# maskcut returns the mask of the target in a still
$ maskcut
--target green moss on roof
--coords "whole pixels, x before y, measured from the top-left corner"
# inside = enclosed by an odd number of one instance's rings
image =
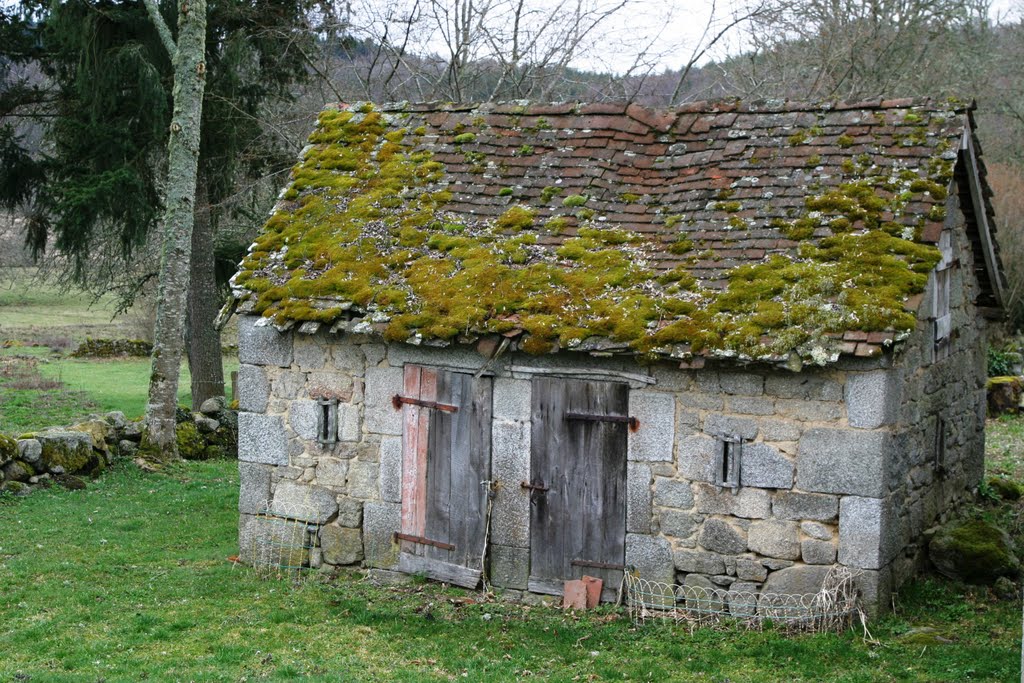
[[[508,231],[519,231],[528,229],[533,227],[536,216],[536,211],[531,208],[523,206],[514,206],[510,208],[495,221],[495,225],[499,230]]]
[[[539,198],[547,217],[538,216],[538,207],[518,204],[491,218],[448,211],[451,195],[444,185],[445,168],[418,142],[426,130],[398,128],[398,118],[366,106],[357,111],[324,111],[278,208],[246,257],[234,283],[254,302],[254,311],[281,321],[336,321],[349,306],[382,325],[387,339],[434,338],[525,330],[525,349],[539,353],[599,335],[626,343],[639,352],[663,351],[681,343],[695,350],[719,348],[759,358],[816,343],[826,334],[854,330],[911,330],[915,316],[903,310],[906,298],[922,291],[940,254],[934,246],[917,242],[920,233],[893,220],[906,204],[927,194],[932,202],[944,198],[953,163],[936,158],[924,165],[924,175],[885,172],[858,158],[842,165],[844,183],[811,193],[790,220],[772,219],[770,227],[800,243],[790,256],[777,254],[731,269],[723,290],[704,287],[685,264],[659,273],[652,265],[667,252],[684,255],[695,248],[684,229],[672,243],[606,223],[595,223],[585,195],[568,195],[561,204],[577,211],[578,231],[556,248],[545,247],[536,237],[567,232],[574,223],[546,207],[561,189],[545,186]],[[730,189],[718,192],[712,207],[728,217],[742,208]],[[667,215],[663,223],[670,228],[682,223],[679,215]],[[808,133],[797,131],[789,143],[804,143]],[[811,241],[816,229],[832,236]],[[747,224],[734,216],[739,230]],[[718,258],[712,251],[698,258]],[[639,197],[622,195],[627,203]]]
[[[562,189],[554,186],[545,186],[541,191],[540,197],[542,201],[546,203],[549,202],[556,196],[562,192]]]
[[[563,206],[568,208],[581,207],[589,200],[585,195],[573,194],[575,195],[570,195],[564,198],[562,202]]]

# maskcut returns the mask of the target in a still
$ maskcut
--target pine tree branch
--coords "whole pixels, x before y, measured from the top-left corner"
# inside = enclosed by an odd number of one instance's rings
[[[177,47],[174,41],[170,30],[159,11],[159,7],[156,0],[144,0],[144,4],[158,34],[160,39],[168,53],[169,57],[173,60],[177,50]]]

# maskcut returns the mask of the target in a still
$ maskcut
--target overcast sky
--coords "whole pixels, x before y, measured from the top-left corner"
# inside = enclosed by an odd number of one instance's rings
[[[689,61],[695,49],[725,26],[742,4],[728,0],[648,0],[633,0],[636,5],[625,13],[612,18],[606,26],[608,41],[590,54],[582,55],[573,65],[582,68],[620,73],[629,69],[633,63],[633,55],[623,51],[603,49],[604,45],[614,46],[628,43],[651,46],[651,50],[657,57],[658,70],[681,68]],[[737,28],[727,33],[723,39],[701,62],[741,50],[744,43],[742,31]]]
[[[627,12],[612,18],[606,27],[609,45],[633,41],[651,44],[654,52],[661,55],[657,61],[658,70],[681,68],[688,62],[695,49],[725,26],[743,4],[742,0],[664,0],[630,0],[636,5]],[[579,57],[573,65],[582,68],[620,73],[629,69],[633,60],[630,54],[602,49],[597,50]],[[737,27],[728,32],[720,43],[716,44],[700,62],[705,62],[741,52],[746,45],[744,29]],[[992,0],[990,16],[996,21],[1019,17],[1024,0]],[[712,30],[705,34],[710,19]]]
[[[513,16],[519,0],[475,0],[472,5],[481,17],[486,38],[472,41],[475,47],[469,59],[487,58],[499,49],[507,55],[513,44],[530,55],[522,58],[533,63],[549,63],[542,58],[549,41],[557,42],[577,32],[603,13],[608,13],[580,42],[570,65],[582,69],[620,74],[630,71],[680,69],[702,50],[698,64],[748,50],[747,23],[741,23],[725,33],[716,44],[714,38],[749,7],[760,0],[526,0],[518,24]],[[451,0],[351,0],[353,29],[367,38],[404,44],[411,53],[435,53],[443,60],[451,57],[446,45],[456,42],[458,11],[468,5]],[[991,0],[991,17],[996,20],[1019,14],[1024,0]],[[636,57],[639,52],[645,56],[644,64],[637,68]],[[519,26],[518,41],[513,41],[513,26]],[[529,46],[533,36],[542,36],[530,51]]]

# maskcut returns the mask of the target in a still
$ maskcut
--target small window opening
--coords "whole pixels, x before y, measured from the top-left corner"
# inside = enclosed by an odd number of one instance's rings
[[[740,484],[740,475],[742,451],[742,439],[734,436],[720,437],[717,445],[716,454],[715,479],[716,485],[727,488],[738,489]]]
[[[317,441],[322,444],[336,444],[337,436],[338,404],[338,399],[319,399],[318,404],[319,409],[318,414]]]
[[[947,424],[945,419],[941,417],[936,417],[936,424],[935,443],[934,452],[934,468],[937,477],[944,477],[946,473],[946,438]]]

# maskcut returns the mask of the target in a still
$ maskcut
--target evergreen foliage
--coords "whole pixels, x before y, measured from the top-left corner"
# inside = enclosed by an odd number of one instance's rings
[[[27,242],[38,257],[53,236],[56,248],[72,259],[74,280],[88,284],[90,256],[115,252],[127,264],[156,225],[162,211],[160,198],[171,109],[171,64],[141,1],[135,0],[79,0],[50,4],[25,0],[0,12],[0,117],[19,109],[44,124],[47,143],[38,157],[31,155],[9,120],[0,131],[0,203],[7,208],[24,207],[32,214]],[[240,180],[258,178],[289,163],[291,155],[267,133],[261,117],[268,107],[291,98],[291,85],[304,77],[302,50],[293,48],[309,34],[301,30],[308,7],[302,0],[234,0],[210,3],[207,27],[207,87],[203,110],[200,174],[212,206],[219,207],[236,192]],[[45,74],[45,86],[31,86],[12,77],[11,65],[33,63]],[[163,2],[164,18],[174,17],[173,2]],[[224,212],[214,209],[212,217],[215,222]]]

